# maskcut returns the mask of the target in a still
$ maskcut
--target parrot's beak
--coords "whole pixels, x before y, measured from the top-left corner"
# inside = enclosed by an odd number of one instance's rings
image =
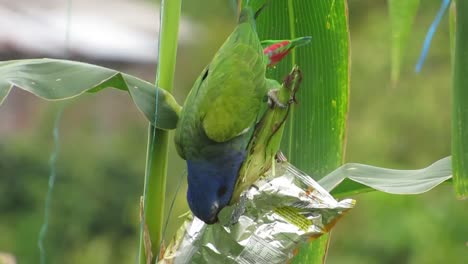
[[[218,222],[218,218],[217,215],[212,218],[206,221],[204,221],[205,223],[209,225],[214,224]]]
[[[216,224],[214,223],[218,222],[218,216],[217,216],[220,210],[219,205],[217,202],[213,204],[211,208],[212,216],[210,219],[206,219],[205,222],[207,224]]]

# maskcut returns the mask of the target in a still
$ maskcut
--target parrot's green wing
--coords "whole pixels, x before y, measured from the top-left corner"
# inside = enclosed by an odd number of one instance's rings
[[[231,50],[227,50],[215,59],[210,67],[211,74],[206,80],[205,85],[216,87],[215,89],[210,89],[206,97],[206,102],[202,103],[201,111],[206,113],[203,119],[203,127],[207,136],[211,139],[218,142],[224,142],[237,136],[250,128],[256,120],[260,110],[262,98],[266,95],[265,70],[265,66],[263,58],[256,48],[240,43]]]
[[[253,125],[259,113],[262,99],[266,94],[266,83],[265,78],[266,62],[260,42],[254,28],[254,21],[253,16],[246,16],[244,22],[239,24],[217,53],[204,73],[198,92],[200,93],[197,97],[202,98],[198,109],[202,115],[202,122],[204,131],[208,138],[217,142],[225,142],[241,134]]]
[[[263,54],[263,50],[255,30],[253,12],[248,9],[244,9],[240,18],[239,23],[231,34],[215,55],[212,61],[199,76],[185,102],[175,135],[175,140],[179,154],[183,157],[198,156],[213,145],[211,141],[220,142],[226,142],[247,131],[251,131],[261,111],[262,103],[267,93],[265,74],[266,70],[267,60]],[[237,147],[241,148],[249,142],[247,140]]]

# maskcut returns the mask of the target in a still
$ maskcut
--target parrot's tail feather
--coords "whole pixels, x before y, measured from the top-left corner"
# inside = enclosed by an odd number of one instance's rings
[[[253,16],[251,8],[243,8],[240,14],[239,19],[239,24],[247,22],[248,23],[256,24],[255,23],[254,16]]]
[[[249,2],[247,1],[246,7],[244,7],[240,13],[239,18],[239,23],[248,22],[252,23],[254,25],[257,18],[261,13],[263,10],[267,5],[269,1],[268,0],[264,3],[253,13],[252,9],[249,5]]]

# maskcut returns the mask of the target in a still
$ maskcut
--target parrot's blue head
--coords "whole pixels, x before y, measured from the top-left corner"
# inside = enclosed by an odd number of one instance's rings
[[[187,198],[189,206],[194,215],[208,224],[216,223],[219,220],[217,216],[220,210],[227,206],[232,196],[240,167],[245,158],[245,153],[237,152],[230,152],[207,159],[201,160],[187,160],[188,180],[188,187]]]

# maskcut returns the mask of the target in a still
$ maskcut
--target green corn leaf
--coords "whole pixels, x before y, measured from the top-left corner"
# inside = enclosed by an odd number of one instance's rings
[[[269,72],[269,77],[281,81],[296,63],[303,71],[303,81],[296,97],[299,102],[292,110],[285,128],[281,150],[285,153],[290,162],[310,175],[322,177],[342,164],[345,140],[346,117],[348,105],[349,69],[349,38],[347,8],[345,0],[286,0],[284,1],[268,1],[257,21],[257,30],[261,39],[291,39],[302,36],[311,36],[313,40],[309,44],[292,51],[290,55],[275,68]],[[309,245],[303,246],[292,263],[320,263],[324,259],[328,241],[328,236],[322,236]],[[250,2],[255,9],[261,6],[265,1],[259,0]]]
[[[2,103],[12,88],[16,87],[32,93],[41,98],[48,100],[63,100],[75,97],[86,92],[97,92],[105,88],[110,87],[128,91],[137,107],[145,116],[149,120],[154,123],[155,118],[154,114],[156,101],[155,94],[156,89],[158,92],[158,106],[156,123],[156,127],[163,129],[174,129],[176,125],[179,111],[181,107],[177,103],[171,94],[162,89],[158,89],[153,85],[147,82],[127,74],[110,69],[98,66],[74,61],[50,59],[30,59],[26,60],[20,60],[0,62],[0,104]]]
[[[468,95],[468,54],[467,50],[468,44],[468,0],[456,1],[455,34],[455,43],[453,59],[453,94],[452,101],[453,105],[452,112],[452,151],[453,159],[452,163],[455,192],[460,199],[466,199],[468,196],[468,105],[467,101]]]
[[[452,178],[451,159],[449,156],[436,162],[425,168],[417,170],[399,170],[382,168],[361,164],[349,163],[342,166],[320,180],[319,184],[336,197],[342,197],[376,190],[387,193],[405,195],[423,193]]]
[[[400,72],[401,60],[404,54],[404,50],[408,40],[409,35],[411,31],[411,27],[417,12],[419,4],[419,0],[388,0],[389,16],[391,24],[391,32],[392,30],[391,39],[392,48],[391,51],[391,79],[393,83],[397,82],[399,78]]]

